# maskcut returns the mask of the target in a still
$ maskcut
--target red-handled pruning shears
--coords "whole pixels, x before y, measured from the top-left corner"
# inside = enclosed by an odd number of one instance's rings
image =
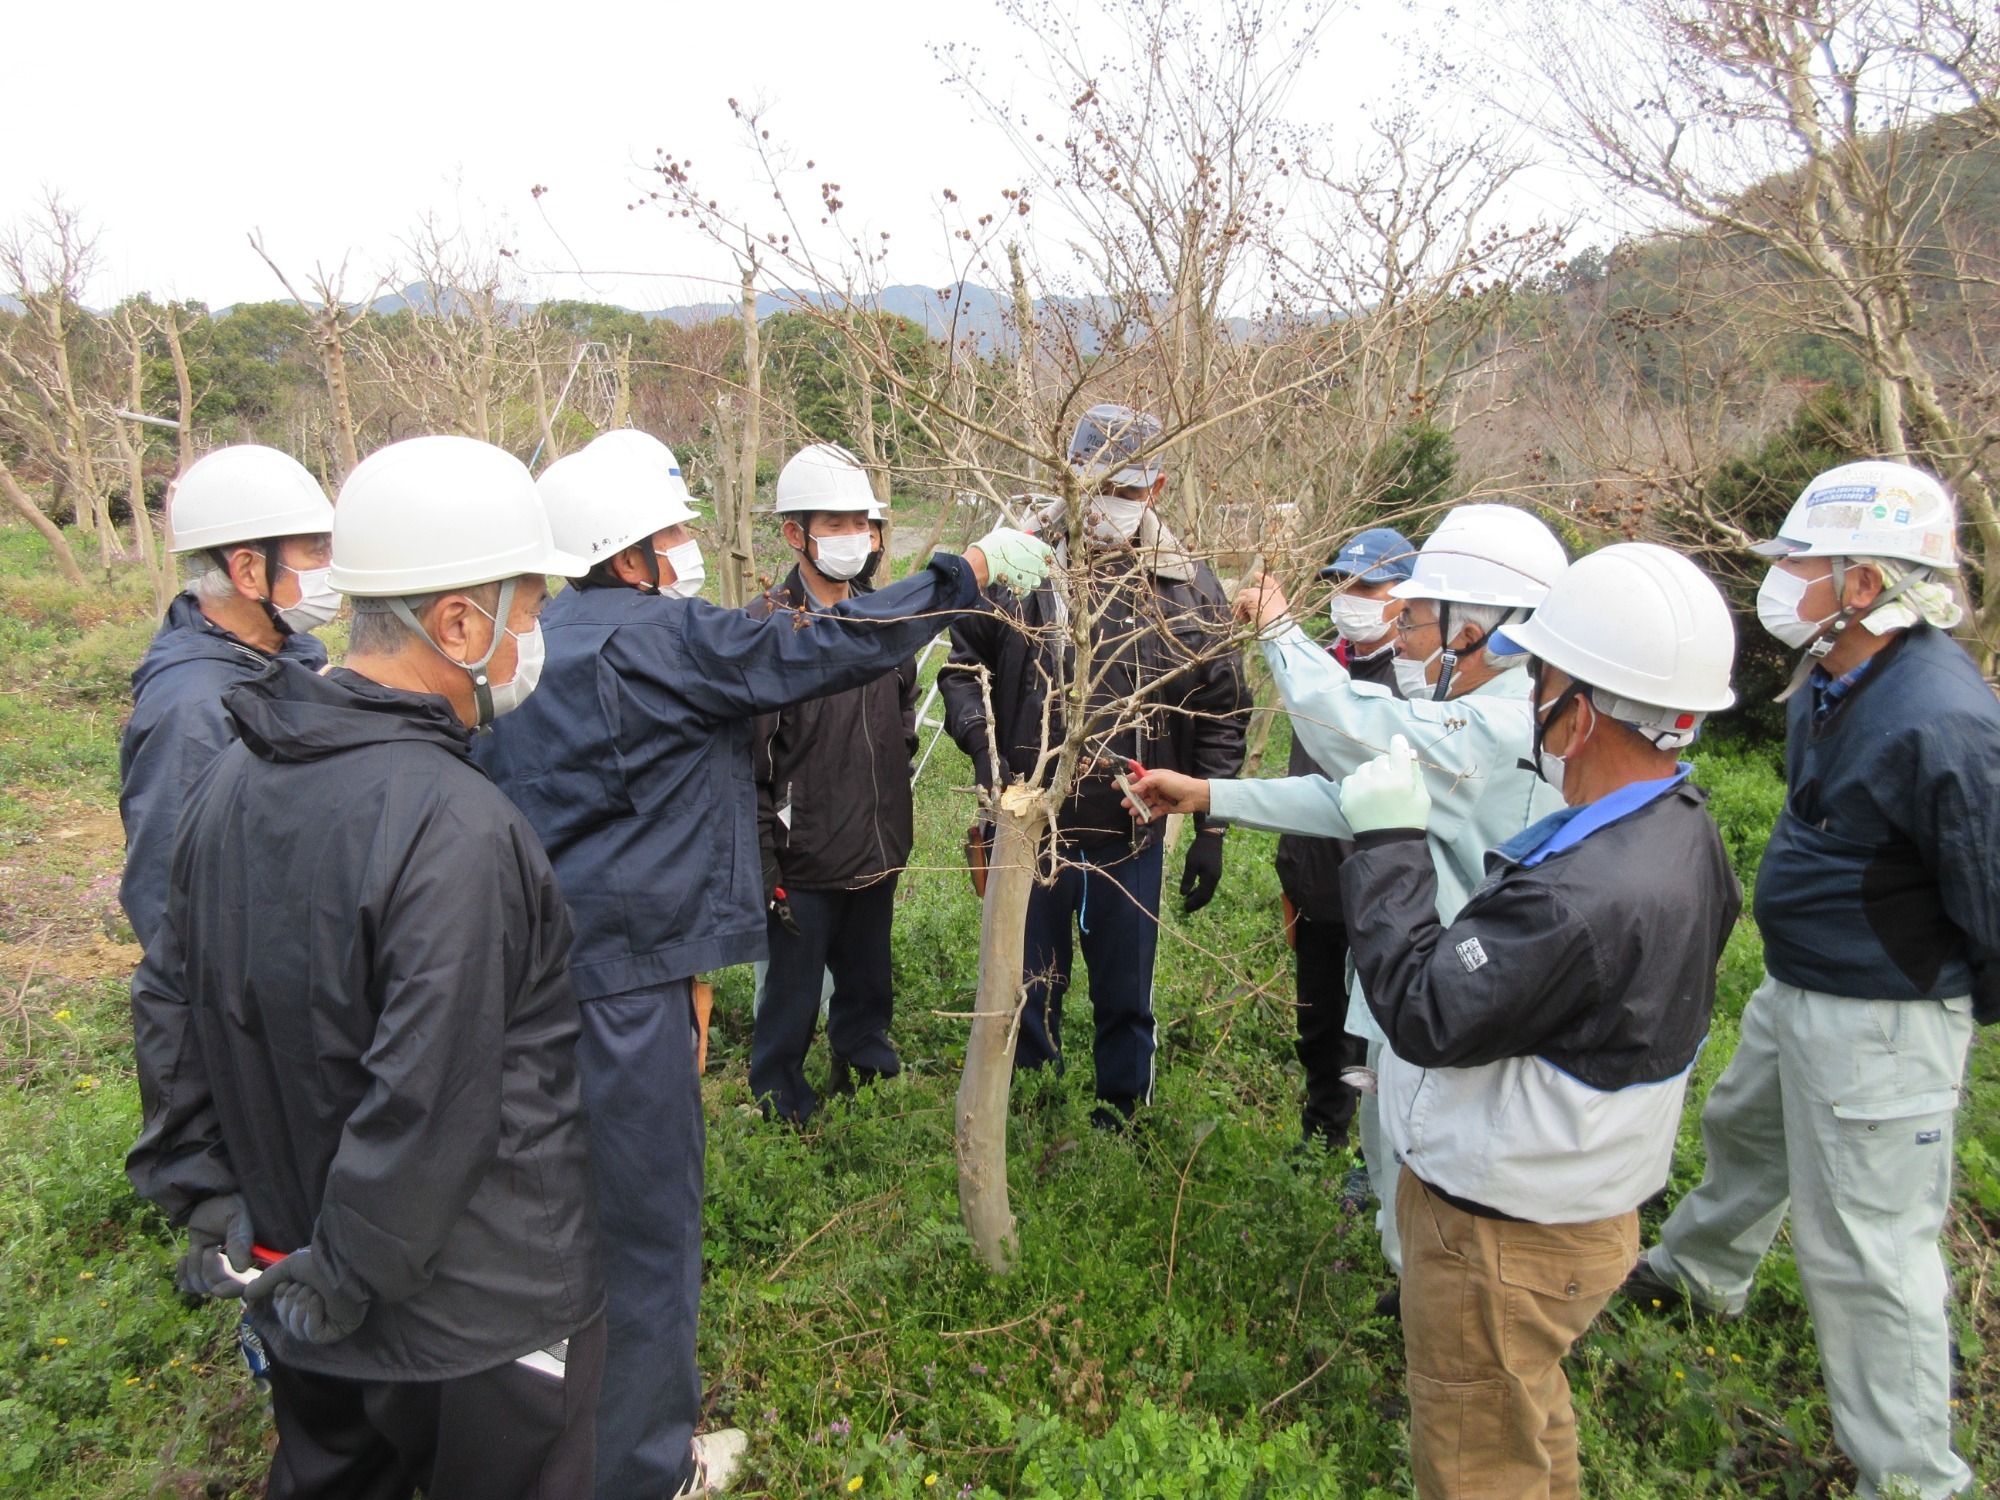
[[[1133,777],[1143,778],[1146,773],[1145,768],[1135,759],[1128,759],[1131,775],[1123,773],[1114,773],[1114,782],[1133,809],[1135,814],[1142,823],[1151,823],[1155,814],[1137,793]]]

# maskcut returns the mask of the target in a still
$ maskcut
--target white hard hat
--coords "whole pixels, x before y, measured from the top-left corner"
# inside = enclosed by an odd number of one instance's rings
[[[1934,568],[1951,569],[1957,567],[1955,506],[1943,485],[1935,476],[1899,461],[1871,460],[1838,466],[1812,479],[1789,512],[1775,539],[1755,545],[1751,551],[1767,558],[1831,556],[1898,559]]]
[[[786,463],[777,479],[774,511],[779,514],[820,511],[873,511],[879,508],[866,472],[858,459],[844,448],[830,443],[817,443],[801,450]]]
[[[544,505],[524,464],[505,450],[467,437],[442,435],[408,439],[378,450],[355,468],[342,487],[334,517],[332,587],[350,596],[391,598],[473,586],[526,574],[582,575],[588,567],[580,558],[556,548]]]
[[[1569,564],[1562,545],[1546,525],[1527,512],[1503,504],[1464,504],[1449,511],[1419,550],[1411,578],[1391,588],[1390,596],[1535,609]]]
[[[536,481],[556,546],[592,565],[655,533],[695,518],[677,460],[664,444],[647,434],[630,429],[604,434],[582,450],[552,463]]]
[[[331,531],[335,513],[319,483],[303,465],[289,455],[267,446],[248,444],[215,449],[190,466],[174,486],[169,504],[170,552],[183,553],[294,535],[320,535]]]
[[[1593,689],[1592,701],[1611,718],[1630,724],[1663,749],[1693,742],[1704,714],[1730,707],[1736,701],[1730,683],[1735,644],[1735,631],[1726,603],[1713,582],[1687,558],[1667,548],[1647,543],[1618,543],[1589,554],[1570,565],[1529,620],[1502,626],[1499,635]]]

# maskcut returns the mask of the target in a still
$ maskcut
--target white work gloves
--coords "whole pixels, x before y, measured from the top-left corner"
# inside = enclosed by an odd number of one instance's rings
[[[1053,559],[1053,552],[1049,546],[1027,533],[1007,527],[998,527],[979,539],[975,544],[986,558],[989,581],[1001,584],[1018,594],[1024,594],[1039,586],[1047,578]]]
[[[1341,784],[1340,809],[1354,833],[1402,828],[1425,829],[1432,805],[1421,767],[1404,736],[1396,734],[1387,753],[1362,765]]]

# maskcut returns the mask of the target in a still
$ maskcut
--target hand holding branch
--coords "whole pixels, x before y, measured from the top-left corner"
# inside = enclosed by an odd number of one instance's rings
[[[1260,632],[1291,614],[1289,603],[1280,587],[1270,575],[1260,572],[1243,585],[1233,601],[1233,611],[1238,621],[1254,625]]]

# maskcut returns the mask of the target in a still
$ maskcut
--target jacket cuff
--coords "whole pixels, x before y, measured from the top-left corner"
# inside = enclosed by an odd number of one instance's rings
[[[1356,833],[1353,840],[1357,851],[1364,851],[1381,846],[1405,842],[1422,842],[1427,836],[1426,830],[1420,828],[1396,827]]]
[[[967,560],[961,555],[936,551],[928,562],[929,569],[938,576],[938,608],[959,610],[971,608],[980,598],[976,576]]]

